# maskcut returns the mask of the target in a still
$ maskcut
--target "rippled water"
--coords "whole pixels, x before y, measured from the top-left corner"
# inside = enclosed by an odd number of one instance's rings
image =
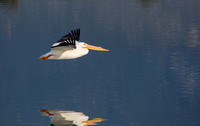
[[[107,126],[198,126],[200,125],[200,61],[199,55],[200,55],[200,1],[198,0],[129,0],[122,1],[118,0],[49,0],[0,0],[0,51],[1,55],[0,66],[0,96],[1,100],[0,109],[0,124],[6,126],[48,126],[50,123],[47,118],[41,116],[39,109],[59,109],[79,111],[84,113],[92,118],[97,117],[110,119],[98,125]],[[48,61],[38,61],[39,56],[48,51],[53,43],[71,30],[81,27],[81,41],[85,41],[89,44],[101,46],[110,49],[110,52],[104,52],[90,51],[88,55],[74,60]]]

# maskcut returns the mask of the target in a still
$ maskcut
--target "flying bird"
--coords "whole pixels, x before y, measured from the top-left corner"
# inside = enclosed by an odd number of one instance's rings
[[[89,50],[106,51],[110,51],[107,49],[105,49],[101,47],[94,46],[87,44],[84,42],[79,42],[80,38],[80,30],[79,28],[75,30],[72,30],[71,32],[64,36],[53,44],[51,47],[51,51],[43,55],[39,58],[40,60],[51,59],[57,60],[64,59],[74,59],[85,55],[88,54]]]
[[[97,125],[97,122],[101,122],[105,120],[107,119],[98,118],[94,118],[90,120],[87,120],[90,118],[81,112],[69,111],[59,110],[55,110],[41,109],[40,112],[45,116],[49,116],[51,120],[51,126],[82,126],[93,125]]]

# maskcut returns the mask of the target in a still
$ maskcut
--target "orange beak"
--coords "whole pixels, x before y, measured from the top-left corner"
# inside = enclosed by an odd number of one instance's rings
[[[52,54],[46,56],[42,56],[41,55],[40,60],[44,60],[49,58],[50,57],[54,55]]]
[[[90,45],[85,45],[87,46],[82,48],[86,48],[91,50],[102,51],[110,51],[108,49],[104,49],[104,48]]]
[[[97,122],[101,122],[106,120],[108,119],[97,118],[92,119],[87,121],[82,122],[85,123],[88,125],[97,125]]]

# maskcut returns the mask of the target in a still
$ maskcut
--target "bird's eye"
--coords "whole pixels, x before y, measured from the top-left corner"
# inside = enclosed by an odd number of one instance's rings
[[[83,45],[86,46],[88,45],[84,43]]]

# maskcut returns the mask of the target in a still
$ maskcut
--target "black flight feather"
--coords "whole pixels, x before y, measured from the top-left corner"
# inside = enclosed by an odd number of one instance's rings
[[[57,47],[60,46],[72,46],[72,48],[76,48],[75,41],[81,40],[80,39],[80,28],[79,28],[75,30],[70,31],[72,32],[70,33],[69,33],[61,38],[60,40],[56,41],[57,42],[53,44],[51,48]]]

